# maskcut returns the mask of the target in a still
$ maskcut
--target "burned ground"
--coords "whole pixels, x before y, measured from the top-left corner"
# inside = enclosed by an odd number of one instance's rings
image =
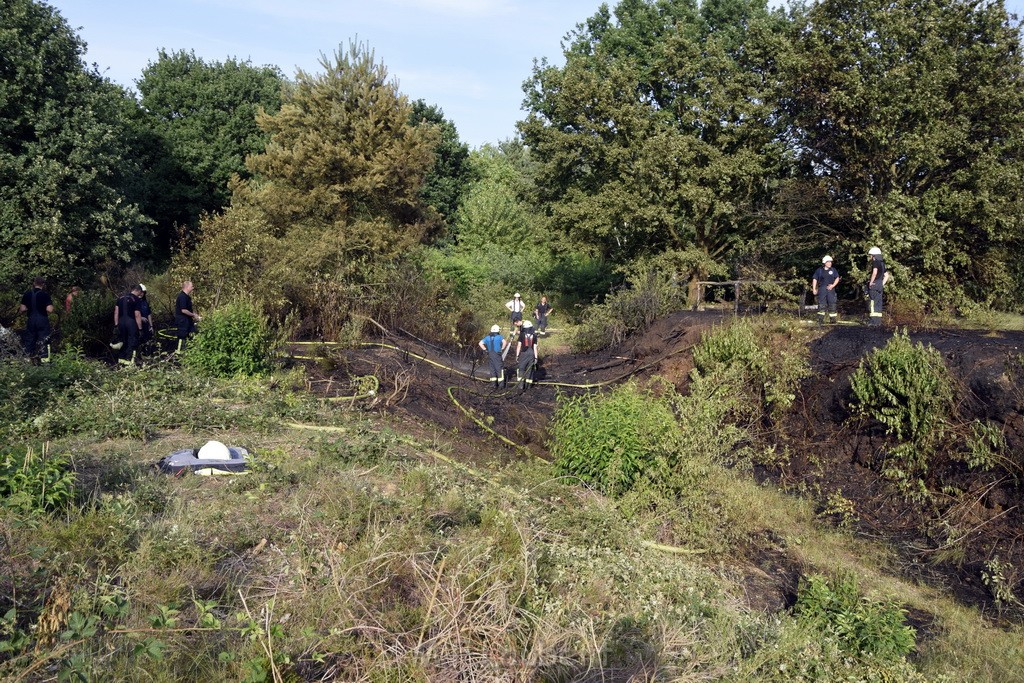
[[[948,586],[964,603],[989,606],[992,595],[980,579],[988,561],[998,558],[1012,569],[1006,578],[1021,596],[1024,577],[1024,385],[1024,333],[989,333],[958,330],[911,333],[912,340],[931,345],[942,354],[958,386],[958,421],[987,420],[1001,430],[1007,442],[1003,465],[986,471],[970,470],[950,452],[930,472],[929,486],[937,493],[927,504],[909,502],[880,474],[890,443],[879,424],[855,415],[850,408],[850,377],[867,354],[890,340],[893,330],[839,324],[816,337],[808,346],[811,375],[803,381],[792,410],[765,433],[792,454],[787,462],[757,469],[757,476],[814,497],[825,511],[824,501],[839,494],[853,505],[856,532],[891,543],[905,560],[904,571]],[[631,377],[663,376],[684,391],[693,365],[691,351],[705,330],[723,319],[718,313],[683,312],[661,319],[645,332],[614,348],[588,354],[571,354],[559,346],[557,333],[541,341],[541,358],[534,386],[491,387],[481,353],[450,350],[410,337],[381,339],[356,350],[325,350],[317,386],[326,393],[346,393],[349,377],[373,374],[382,381],[373,407],[390,414],[418,432],[428,432],[458,457],[474,462],[502,443],[509,461],[526,455],[547,458],[547,426],[560,392],[594,391]],[[779,607],[791,601],[799,568],[776,547],[769,552],[753,545],[746,558],[752,605]]]

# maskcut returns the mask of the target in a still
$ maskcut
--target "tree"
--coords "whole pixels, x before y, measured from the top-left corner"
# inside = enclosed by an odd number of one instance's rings
[[[1003,4],[955,0],[825,0],[814,6],[795,29],[794,52],[785,69],[789,96],[782,101],[794,149],[799,152],[802,173],[791,184],[785,196],[817,198],[817,211],[803,203],[795,210],[830,234],[851,254],[860,255],[876,243],[891,255],[902,292],[935,302],[981,301],[1022,304],[1020,268],[1015,283],[1013,265],[1021,255],[1024,219],[1024,88],[1020,26],[1009,20]]]
[[[759,213],[770,200],[771,181],[785,172],[785,150],[774,127],[774,57],[786,24],[783,14],[768,11],[762,1],[710,0],[698,8],[694,2],[673,0],[624,0],[616,7],[614,21],[606,6],[570,35],[563,69],[540,62],[526,86],[528,115],[519,130],[542,166],[539,185],[554,222],[576,240],[618,263],[666,249],[683,250],[695,248],[716,259],[724,259],[735,247],[764,229]]]
[[[434,162],[433,151],[439,138],[434,127],[411,125],[412,107],[365,45],[352,43],[347,52],[337,51],[333,60],[322,58],[323,74],[310,75],[300,71],[276,114],[263,113],[257,118],[261,129],[271,137],[265,151],[246,159],[252,178],[233,181],[231,205],[224,215],[204,222],[200,244],[191,258],[195,272],[216,272],[222,279],[217,284],[256,294],[279,311],[295,306],[308,313],[323,306],[314,288],[345,287],[365,281],[377,266],[398,260],[429,231],[431,213],[421,199],[422,181]]]
[[[84,66],[81,56],[86,47],[54,8],[32,0],[0,0],[0,244],[0,283],[26,279],[31,274],[41,274],[64,283],[93,276],[97,268],[105,262],[126,263],[149,239],[149,223],[129,194],[139,170],[129,146],[134,103],[127,93]]]
[[[454,123],[444,118],[443,110],[435,106],[429,106],[422,100],[418,100],[413,103],[411,123],[415,125],[426,124],[436,126],[440,134],[440,139],[434,150],[434,165],[425,178],[422,193],[424,201],[435,209],[446,222],[450,222],[453,218],[463,195],[473,178],[468,146],[460,141],[457,130]]]
[[[255,122],[259,111],[274,113],[279,109],[284,78],[276,66],[253,67],[250,62],[229,58],[223,62],[206,62],[192,52],[180,51],[169,53],[160,49],[157,60],[146,67],[138,84],[142,105],[155,138],[150,143],[145,209],[157,222],[158,251],[167,251],[176,227],[194,230],[201,215],[222,210],[230,199],[229,180],[234,176],[251,177],[245,166],[245,157],[264,151],[268,137]]]

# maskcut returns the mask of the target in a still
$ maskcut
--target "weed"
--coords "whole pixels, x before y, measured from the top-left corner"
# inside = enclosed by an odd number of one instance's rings
[[[204,376],[215,377],[231,377],[261,375],[269,371],[271,336],[266,319],[257,310],[255,305],[244,300],[239,300],[209,313],[204,319],[201,332],[193,339],[184,353],[183,362],[185,366]]]
[[[26,513],[39,512],[52,512],[65,508],[74,500],[76,491],[74,473],[70,467],[70,459],[66,454],[51,455],[45,446],[40,454],[35,454],[30,446],[22,450],[0,454],[0,502],[4,506]]]
[[[842,650],[854,655],[866,654],[884,659],[899,659],[908,654],[914,647],[916,634],[914,629],[904,623],[906,611],[891,601],[874,601],[860,595],[855,578],[852,574],[843,574],[834,578],[812,575],[802,581],[794,610],[799,619],[810,625],[820,627],[836,637]]]

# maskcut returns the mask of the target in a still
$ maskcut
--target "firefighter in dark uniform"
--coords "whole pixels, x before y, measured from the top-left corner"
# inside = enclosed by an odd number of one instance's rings
[[[873,247],[868,252],[871,260],[869,266],[868,295],[869,319],[869,325],[876,326],[882,325],[883,307],[883,287],[889,281],[890,275],[887,271],[882,257],[882,253],[879,247]]]
[[[27,314],[27,322],[24,343],[25,352],[33,362],[49,362],[49,349],[48,340],[51,332],[48,315],[54,311],[52,300],[49,293],[45,291],[45,279],[37,276],[33,281],[33,287],[24,293],[19,307],[19,311]]]
[[[542,296],[540,301],[536,306],[534,311],[535,319],[537,323],[537,335],[547,335],[546,329],[548,322],[548,316],[555,311],[549,303],[546,296]]]
[[[491,375],[490,380],[496,389],[504,380],[503,353],[509,342],[501,335],[499,325],[493,325],[490,329],[490,333],[479,342],[479,347],[487,353]]]
[[[828,322],[833,324],[837,322],[837,296],[835,289],[841,279],[839,274],[832,264],[832,257],[827,255],[822,258],[822,266],[817,269],[812,278],[812,293],[817,297],[818,309],[818,325],[825,324],[826,311],[828,315]]]
[[[190,295],[194,288],[192,281],[185,281],[182,285],[182,290],[178,293],[175,304],[175,322],[177,326],[177,351],[183,351],[185,347],[188,336],[194,332],[196,324],[202,317],[195,313],[192,299]]]
[[[152,312],[147,297],[147,290],[144,284],[140,283],[139,287],[141,291],[138,301],[138,306],[142,321],[142,327],[139,338],[139,349],[142,354],[147,354],[154,336],[151,316]]]
[[[134,285],[129,293],[123,295],[116,300],[114,311],[114,323],[118,330],[121,343],[118,355],[118,363],[124,365],[132,365],[135,360],[135,354],[143,326],[139,302],[141,298],[142,290],[140,285]]]
[[[525,380],[527,386],[533,384],[533,376],[537,361],[537,338],[531,321],[523,320],[519,337],[516,347],[517,371],[517,381],[521,382]]]

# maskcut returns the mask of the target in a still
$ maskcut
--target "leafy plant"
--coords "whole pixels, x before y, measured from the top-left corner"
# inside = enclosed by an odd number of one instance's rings
[[[4,506],[24,512],[49,512],[65,508],[75,498],[75,474],[70,468],[70,458],[64,454],[51,456],[45,447],[40,455],[36,455],[30,447],[21,452],[8,452],[0,455],[0,501]]]
[[[794,611],[798,619],[827,632],[836,638],[841,649],[852,655],[868,654],[884,659],[899,659],[908,654],[915,646],[916,631],[904,623],[906,611],[892,601],[876,601],[861,596],[853,574],[844,574],[833,578],[816,575],[808,576],[801,582]]]
[[[670,404],[649,389],[644,389],[632,382],[616,387],[605,394],[589,394],[573,397],[561,396],[551,427],[551,449],[558,468],[611,495],[622,495],[643,480],[661,482],[672,470],[677,457],[678,429]]]
[[[940,353],[932,347],[913,343],[904,329],[896,333],[885,346],[874,350],[864,359],[851,377],[856,411],[885,424],[887,433],[902,441],[909,441],[920,444],[931,442],[940,437],[953,408],[953,391],[951,378]]]
[[[220,377],[252,376],[267,373],[270,368],[270,352],[272,338],[265,318],[258,312],[253,304],[240,300],[213,311],[204,318],[202,329],[184,352],[183,363],[203,376]]]

